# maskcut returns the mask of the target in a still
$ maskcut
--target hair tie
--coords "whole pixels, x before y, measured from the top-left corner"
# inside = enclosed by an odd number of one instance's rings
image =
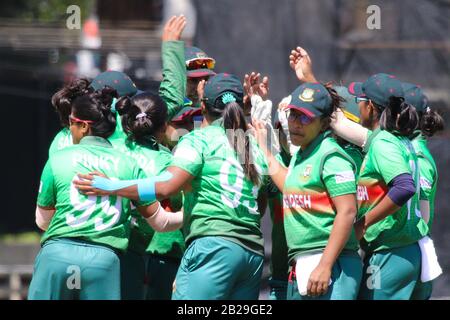
[[[138,119],[146,117],[148,115],[144,112],[140,112],[142,113],[137,114],[135,118],[136,119]]]
[[[224,94],[221,99],[223,104],[226,104],[232,102],[236,102],[236,98],[230,93],[228,92]]]
[[[424,112],[429,113],[431,112],[431,109],[428,105],[426,108],[426,111]]]

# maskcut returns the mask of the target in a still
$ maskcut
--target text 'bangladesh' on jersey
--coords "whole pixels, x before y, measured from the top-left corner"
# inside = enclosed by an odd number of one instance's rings
[[[355,166],[352,160],[330,135],[329,131],[319,135],[304,151],[300,149],[293,157],[290,163],[283,191],[284,222],[287,242],[289,250],[289,260],[291,261],[297,256],[303,253],[319,250],[323,250],[326,246],[332,229],[336,214],[332,198],[343,195],[356,193]],[[353,229],[351,235],[344,249],[357,251],[358,245]]]

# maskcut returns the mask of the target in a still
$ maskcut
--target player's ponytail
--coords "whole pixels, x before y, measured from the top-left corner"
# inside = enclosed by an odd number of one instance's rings
[[[144,144],[150,139],[154,139],[157,133],[164,129],[167,122],[168,113],[166,104],[159,96],[148,92],[144,92],[131,98],[125,97],[119,99],[116,104],[116,109],[122,117],[122,127],[127,134],[129,139],[135,141],[139,144]]]
[[[441,115],[429,107],[427,107],[424,112],[419,113],[420,119],[420,129],[423,135],[427,137],[432,137],[436,132],[441,131],[444,129],[444,121]]]
[[[226,103],[222,113],[224,127],[230,144],[236,153],[239,159],[241,164],[243,164],[244,175],[255,185],[259,185],[261,181],[260,176],[253,162],[250,144],[250,138],[248,134],[245,134],[248,127],[242,107],[236,102],[230,102]]]
[[[394,134],[408,137],[412,135],[414,131],[418,128],[419,124],[419,118],[417,113],[415,107],[405,102],[403,98],[395,97],[391,96],[389,100],[389,103],[381,115],[380,122],[380,127],[384,130],[386,130]]]
[[[90,80],[83,78],[73,80],[70,84],[65,86],[59,90],[53,95],[51,100],[52,104],[59,116],[61,125],[64,127],[69,127],[69,121],[68,119],[71,112],[71,107],[74,100],[78,97],[87,94],[93,90],[89,88],[90,84]]]
[[[326,119],[327,120],[326,124],[324,128],[322,128],[322,131],[328,130],[330,126],[332,116],[338,108],[341,108],[341,103],[345,101],[337,92],[333,87],[333,83],[332,82],[328,82],[324,84],[324,86],[328,92],[331,98],[331,105],[327,113],[325,113],[322,117],[322,119]]]
[[[109,87],[102,88],[103,89],[77,97],[72,104],[72,113],[78,118],[82,120],[93,121],[90,124],[90,128],[92,136],[97,136],[107,138],[114,133],[116,126],[116,119],[111,110],[111,106],[114,98],[117,97],[117,91]]]

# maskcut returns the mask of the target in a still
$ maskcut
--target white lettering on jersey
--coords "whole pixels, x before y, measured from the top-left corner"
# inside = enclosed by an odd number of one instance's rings
[[[368,191],[366,186],[358,186],[357,189],[357,200],[360,201],[365,201],[369,200]]]
[[[355,177],[353,171],[349,170],[350,171],[344,171],[336,173],[335,176],[336,184],[344,183],[349,182],[355,181]]]
[[[115,157],[109,156],[100,155],[100,156],[82,153],[76,153],[72,159],[72,166],[80,165],[84,166],[90,169],[102,171],[103,170],[109,171],[113,169],[118,172],[119,165],[120,159]]]
[[[286,195],[283,197],[284,201],[284,208],[299,208],[297,207],[311,209],[312,205],[311,196],[309,195],[289,194],[290,195]]]

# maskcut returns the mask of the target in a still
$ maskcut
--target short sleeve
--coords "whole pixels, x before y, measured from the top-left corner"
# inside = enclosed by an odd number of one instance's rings
[[[435,177],[435,169],[427,159],[422,157],[419,157],[420,180],[420,200],[429,200],[431,196],[432,191]]]
[[[374,167],[377,172],[381,175],[384,181],[387,185],[397,176],[401,174],[412,174],[411,170],[409,165],[407,156],[405,155],[406,149],[399,144],[389,140],[385,139],[381,139],[375,142],[371,147],[373,149],[370,151],[373,162]]]
[[[196,135],[192,134],[188,134],[182,138],[174,150],[172,162],[171,166],[175,166],[180,168],[188,172],[193,176],[197,176],[200,172],[203,166],[203,153],[202,149],[203,143]]]
[[[331,197],[335,197],[347,194],[351,194],[356,193],[356,183],[355,176],[354,167],[350,160],[346,158],[342,155],[338,153],[334,153],[326,157],[324,161],[322,174],[322,178],[327,189],[328,193]]]
[[[37,202],[38,206],[43,207],[54,207],[56,204],[56,193],[53,173],[50,160],[48,160],[43,170],[40,181],[38,196]]]

